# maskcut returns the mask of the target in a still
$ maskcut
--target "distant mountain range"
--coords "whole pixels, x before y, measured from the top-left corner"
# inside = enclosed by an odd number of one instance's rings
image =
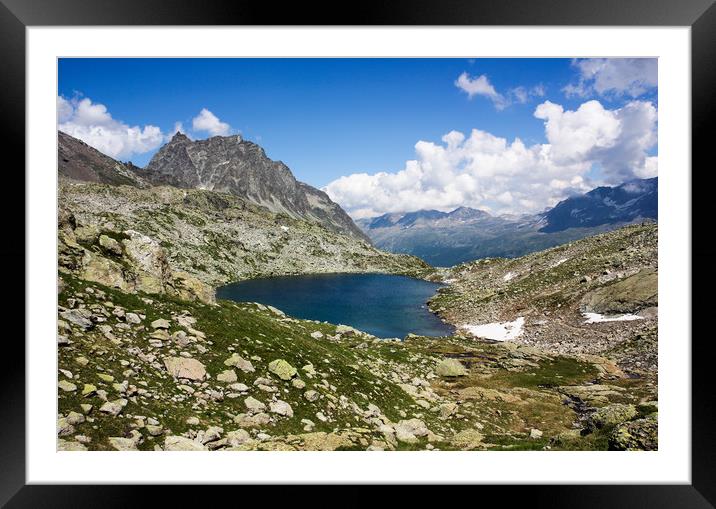
[[[413,254],[436,266],[450,266],[467,261],[487,257],[516,257],[636,222],[656,220],[658,213],[658,179],[632,180],[615,187],[599,187],[583,195],[571,197],[540,214],[519,216],[493,216],[484,211],[463,207],[447,212],[432,210],[388,214],[356,221],[378,248],[397,253]]]
[[[262,147],[237,136],[219,136],[194,141],[179,132],[154,155],[146,168],[140,168],[129,163],[122,163],[102,154],[85,143],[62,132],[58,132],[59,147],[58,162],[60,175],[74,179],[108,184],[147,187],[154,185],[166,185],[188,189],[201,189],[229,193],[262,206],[275,213],[282,213],[294,218],[320,224],[330,231],[347,235],[370,243],[369,239],[341,207],[330,199],[326,193],[296,180],[288,167],[282,162],[269,159]]]

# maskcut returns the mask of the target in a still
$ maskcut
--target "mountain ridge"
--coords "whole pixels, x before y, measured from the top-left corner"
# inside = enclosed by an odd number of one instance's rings
[[[513,258],[630,224],[658,219],[658,177],[650,179],[632,180],[615,187],[601,186],[581,195],[565,199],[552,208],[537,214],[514,216],[494,216],[484,211],[467,207],[459,207],[449,212],[422,210],[405,213],[388,213],[377,217],[360,219],[356,221],[377,247],[388,251],[418,256],[435,266],[450,266],[479,258],[494,257]]]
[[[73,180],[114,185],[127,185],[139,188],[167,185],[179,188],[205,190],[229,193],[263,207],[274,213],[283,213],[295,219],[316,223],[335,233],[347,235],[370,244],[370,240],[341,207],[330,199],[326,193],[296,179],[284,162],[271,160],[260,145],[244,140],[239,136],[217,136],[202,140],[192,140],[182,133],[176,133],[169,142],[162,146],[145,168],[118,161],[64,132],[58,130],[58,171],[60,176]]]

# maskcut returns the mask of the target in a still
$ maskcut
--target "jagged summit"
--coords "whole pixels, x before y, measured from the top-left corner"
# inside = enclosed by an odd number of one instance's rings
[[[202,140],[192,140],[182,133],[176,133],[171,140],[158,151],[140,174],[154,184],[188,188],[204,189],[230,193],[263,206],[276,213],[284,213],[292,217],[319,223],[330,230],[352,236],[370,242],[344,211],[324,193],[306,184],[297,181],[290,170],[284,163],[269,159],[263,148],[257,144],[243,139],[239,135],[217,136]]]
[[[356,226],[348,215],[322,191],[296,180],[289,168],[283,162],[270,160],[260,145],[243,139],[240,135],[216,136],[203,140],[193,140],[179,131],[155,154],[147,167],[142,169],[130,163],[119,162],[66,133],[58,131],[58,160],[59,174],[70,179],[116,185],[130,185],[136,187],[148,187],[152,185],[166,185],[188,189],[199,189],[230,193],[264,207],[275,213],[283,213],[294,218],[317,223],[331,231],[351,236],[371,244],[369,238]]]

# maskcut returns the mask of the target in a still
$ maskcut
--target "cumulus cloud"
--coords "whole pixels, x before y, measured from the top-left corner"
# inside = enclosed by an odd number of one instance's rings
[[[230,125],[222,121],[208,109],[203,108],[197,116],[192,119],[192,127],[194,131],[203,131],[208,133],[212,136],[224,136],[229,134],[231,130]]]
[[[94,103],[88,98],[79,98],[67,99],[58,95],[57,102],[57,113],[58,129],[81,140],[105,154],[117,159],[128,159],[131,155],[144,153],[156,148],[163,142],[164,138],[160,129],[154,125],[138,126],[130,126],[113,118],[104,104]]]
[[[656,58],[600,58],[596,59],[577,59],[573,61],[573,65],[579,72],[578,80],[562,89],[567,96],[574,96],[585,97],[594,93],[604,96],[609,94],[636,98],[653,89],[657,86],[658,72],[658,64]]]
[[[617,184],[630,179],[656,175],[656,158],[646,156],[656,142],[656,109],[650,102],[634,101],[619,109],[607,110],[597,101],[586,102],[574,111],[565,111],[562,106],[546,101],[536,108],[534,116],[544,122],[547,143],[527,146],[518,137],[511,141],[474,128],[468,136],[454,130],[443,136],[441,144],[421,140],[415,145],[416,159],[407,161],[404,169],[398,172],[358,173],[342,177],[328,184],[324,189],[332,199],[340,204],[355,218],[369,217],[389,212],[401,212],[425,209],[451,210],[459,206],[469,206],[499,214],[535,213],[573,194],[586,191],[595,185],[587,176],[594,165],[598,165],[602,175],[601,183]]]
[[[485,97],[491,101],[497,110],[502,110],[514,103],[524,104],[534,97],[543,97],[546,92],[542,84],[531,87],[520,86],[512,88],[503,93],[499,93],[491,83],[486,75],[482,75],[475,77],[471,77],[467,72],[463,72],[454,83],[459,89],[467,93],[469,100],[477,95]]]

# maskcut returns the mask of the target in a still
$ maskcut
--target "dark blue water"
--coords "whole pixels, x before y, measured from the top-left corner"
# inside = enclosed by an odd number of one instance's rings
[[[426,302],[441,285],[408,277],[382,274],[321,274],[254,279],[231,284],[217,289],[217,298],[243,302],[250,301],[271,305],[294,317],[348,325],[383,338],[403,337],[409,333],[427,336],[448,336],[455,330],[428,310]]]

